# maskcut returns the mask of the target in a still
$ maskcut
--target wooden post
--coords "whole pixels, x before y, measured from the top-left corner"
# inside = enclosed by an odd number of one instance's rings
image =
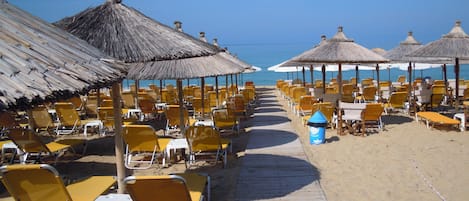
[[[456,90],[455,91],[455,98],[456,96],[455,107],[456,111],[460,110],[459,109],[459,67],[460,69],[459,62],[459,58],[455,58],[455,67],[454,65],[455,77],[456,81],[455,86]]]
[[[205,79],[203,76],[201,79],[201,99],[202,101],[201,106],[202,108],[201,117],[204,118],[204,111],[205,107],[204,109],[205,105],[204,104],[205,100],[204,96],[205,92]]]
[[[303,85],[304,88],[306,85],[305,81],[306,83],[305,76],[305,68],[303,65],[302,69],[302,73]]]
[[[379,69],[379,64],[376,64],[377,80],[377,88],[378,98],[378,102],[382,101],[381,100],[380,84],[380,80]]]
[[[314,89],[314,69],[313,65],[310,65],[310,73],[311,83]]]
[[[342,96],[342,67],[340,62],[338,65],[338,73],[337,78],[339,90],[339,97],[340,103]],[[336,104],[338,107],[338,126],[338,133],[339,135],[343,135],[342,130],[342,117],[340,105],[337,102]]]
[[[124,164],[124,147],[122,129],[122,119],[121,115],[122,111],[121,106],[121,96],[119,92],[120,90],[120,86],[119,82],[115,82],[112,86],[112,91],[115,93],[112,93],[113,104],[114,120],[115,127],[114,131],[115,133],[114,137],[115,143],[116,167],[117,176],[118,192],[116,193],[123,194],[125,191],[125,185],[123,181],[126,175],[126,170]]]
[[[185,136],[185,129],[186,123],[184,120],[184,111],[183,94],[182,79],[177,79],[176,82],[178,93],[178,98],[180,119],[180,129],[182,136]]]
[[[218,80],[218,76],[215,76],[215,83],[216,99],[216,104],[218,108],[220,104],[219,101],[219,85],[218,87],[219,83]]]
[[[326,86],[325,88],[326,73],[325,68],[325,64],[323,64],[321,69],[322,73],[322,84],[323,94],[325,94],[325,90]]]

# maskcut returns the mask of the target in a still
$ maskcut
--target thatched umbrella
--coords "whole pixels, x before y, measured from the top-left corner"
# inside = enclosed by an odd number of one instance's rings
[[[360,64],[371,63],[375,64],[388,62],[388,60],[381,56],[375,53],[368,49],[357,44],[352,40],[347,38],[343,32],[343,28],[339,26],[337,34],[333,37],[323,44],[317,47],[307,51],[291,59],[292,62],[299,63],[309,64],[322,63],[327,64],[334,63],[339,65],[338,80],[339,86],[342,84],[342,77],[341,73],[342,69],[341,64]],[[339,127],[338,132],[341,133],[341,117],[339,114]],[[342,88],[340,87],[339,88],[339,94],[342,94]],[[378,90],[379,88],[379,75],[378,77]],[[378,70],[379,66],[377,65],[376,69]]]
[[[69,97],[77,92],[85,93],[91,89],[110,85],[114,82],[118,82],[123,78],[125,71],[124,66],[116,64],[108,57],[96,48],[40,19],[1,0],[0,3],[0,108],[21,109],[26,109],[33,104],[38,104],[44,101],[52,101]]]
[[[454,68],[456,81],[456,87],[455,91],[456,97],[456,107],[459,107],[459,70],[460,58],[463,63],[469,63],[469,45],[469,37],[464,31],[461,26],[461,21],[457,20],[455,25],[450,32],[438,40],[432,42],[416,50],[408,55],[412,57],[435,57],[442,58],[440,57],[455,59],[455,64]]]
[[[411,90],[412,84],[412,68],[411,61],[409,57],[407,57],[408,54],[423,46],[420,42],[418,42],[413,36],[413,34],[410,30],[405,40],[401,42],[398,46],[392,49],[387,52],[383,56],[388,59],[393,63],[403,63],[408,62],[409,64],[407,69],[408,75],[408,84],[409,82],[408,94],[410,94],[412,89]],[[408,96],[409,100],[408,99],[409,103],[411,103],[410,96]]]
[[[220,69],[217,65],[205,66],[218,62],[223,63],[217,54],[219,49],[180,31],[175,30],[148,17],[134,9],[127,7],[118,0],[107,0],[103,5],[83,11],[74,16],[66,18],[56,23],[60,27],[77,36],[87,41],[92,45],[99,48],[109,55],[125,62],[133,72],[129,72],[128,78],[135,79],[178,79],[178,91],[182,94],[182,79],[226,73],[226,69]],[[124,191],[123,179],[125,175],[125,169],[123,163],[123,149],[122,130],[119,113],[117,110],[115,124],[116,160],[119,194]],[[115,110],[120,109],[119,101],[114,101]],[[181,119],[183,117],[181,109]]]

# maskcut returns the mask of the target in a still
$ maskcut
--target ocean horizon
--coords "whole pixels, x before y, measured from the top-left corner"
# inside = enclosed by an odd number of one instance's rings
[[[295,43],[293,44],[226,44],[221,46],[228,47],[229,52],[242,60],[254,66],[262,68],[260,72],[246,73],[241,74],[238,78],[238,84],[243,85],[245,81],[253,81],[256,86],[274,86],[277,80],[282,79],[282,80],[303,79],[302,72],[278,72],[268,71],[267,68],[273,66],[291,58],[313,47],[312,44]],[[396,81],[399,76],[404,75],[408,77],[407,72],[396,68],[388,68],[389,64],[380,64],[380,70],[379,75],[381,81]],[[415,70],[413,76],[414,77],[430,78],[434,80],[443,80],[443,72],[441,67],[437,67],[421,70]],[[359,70],[359,79],[370,78],[376,79],[377,75],[375,70]],[[460,68],[460,79],[469,79],[469,64],[463,64]],[[454,64],[447,64],[447,79],[455,79]],[[151,84],[159,85],[159,81],[155,80],[140,80],[140,86],[145,87]],[[343,71],[342,75],[344,80],[350,79],[351,77],[355,77],[355,70]],[[200,79],[190,79],[183,82],[184,85],[200,85]],[[330,80],[338,75],[336,71],[326,71],[326,81]],[[313,71],[313,80],[322,79],[322,75],[320,71]],[[215,85],[215,77],[206,77],[204,83]],[[219,76],[219,86],[225,86],[226,76]],[[306,82],[311,82],[311,74],[309,70],[306,70],[305,75]],[[124,88],[134,82],[131,80],[124,80]],[[175,84],[175,80],[164,80],[163,84]],[[231,76],[228,76],[228,80],[231,84]],[[233,75],[233,81],[237,80]]]

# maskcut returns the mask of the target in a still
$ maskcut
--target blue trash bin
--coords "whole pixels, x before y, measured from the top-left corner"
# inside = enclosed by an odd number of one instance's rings
[[[327,125],[327,120],[323,113],[319,111],[316,111],[311,117],[308,121],[307,125],[309,126],[310,144],[312,144],[316,145],[323,144],[325,141],[325,132]]]

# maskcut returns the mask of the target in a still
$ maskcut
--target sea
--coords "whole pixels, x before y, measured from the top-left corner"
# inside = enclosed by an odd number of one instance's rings
[[[219,85],[224,86],[226,80],[235,82],[237,80],[239,85],[243,85],[245,81],[253,81],[256,86],[274,86],[277,80],[282,79],[284,80],[303,79],[302,72],[278,72],[268,71],[267,68],[273,66],[291,58],[307,50],[312,48],[311,44],[296,43],[290,44],[225,44],[229,52],[245,62],[262,69],[261,71],[250,73],[241,73],[238,77],[224,76],[218,77]],[[407,72],[396,68],[387,68],[388,64],[381,64],[379,68],[383,69],[379,71],[380,81],[396,81],[399,75],[403,75],[407,76]],[[413,77],[420,77],[435,80],[443,80],[443,72],[441,67],[435,67],[422,70],[414,70]],[[359,70],[359,79],[370,78],[377,79],[377,72],[374,70]],[[460,68],[460,79],[469,80],[469,64],[463,64]],[[447,79],[455,79],[454,64],[447,64]],[[160,82],[156,80],[142,80],[138,82],[142,88],[151,84],[159,85]],[[355,70],[343,71],[342,76],[344,80],[355,76]],[[183,85],[200,85],[200,79],[192,79],[183,81]],[[326,81],[337,76],[337,71],[326,71]],[[313,71],[313,80],[322,79],[322,75],[320,71]],[[214,85],[216,81],[214,77],[205,78],[205,83]],[[306,82],[311,82],[311,74],[308,69],[305,74],[305,78]],[[171,84],[175,85],[175,80],[163,80],[163,85]],[[130,80],[124,80],[124,87],[127,87],[135,81]]]

